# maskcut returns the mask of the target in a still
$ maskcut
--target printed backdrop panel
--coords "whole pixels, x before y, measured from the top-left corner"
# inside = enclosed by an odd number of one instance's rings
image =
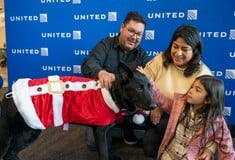
[[[49,75],[75,75],[82,76],[81,71],[81,64],[84,58],[88,56],[90,51],[98,41],[105,37],[117,35],[121,24],[125,17],[127,12],[131,10],[137,10],[147,19],[148,23],[141,45],[146,49],[150,57],[152,57],[165,50],[175,29],[182,24],[191,24],[197,26],[204,43],[203,61],[213,70],[214,75],[224,80],[226,89],[225,94],[225,113],[230,124],[235,124],[235,43],[235,0],[224,3],[224,0],[215,0],[213,3],[202,0],[195,1],[181,0],[176,1],[158,0],[127,0],[123,1],[109,0],[100,0],[98,1],[90,0],[23,0],[17,1],[11,0],[6,0],[5,5],[6,34],[7,48],[8,68],[9,88],[17,78],[34,78],[45,77]]]

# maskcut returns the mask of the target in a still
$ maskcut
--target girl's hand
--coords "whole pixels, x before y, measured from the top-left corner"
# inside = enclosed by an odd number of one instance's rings
[[[205,148],[202,150],[201,151],[199,155],[196,160],[213,160],[213,153],[210,149],[206,148]]]
[[[145,74],[144,70],[142,66],[138,66],[136,69],[137,71],[143,74]]]

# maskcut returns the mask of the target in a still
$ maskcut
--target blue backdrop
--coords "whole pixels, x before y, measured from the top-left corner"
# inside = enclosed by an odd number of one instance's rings
[[[213,70],[214,75],[224,80],[226,89],[225,94],[225,114],[228,118],[229,123],[235,124],[235,25],[235,0],[228,1],[220,0],[209,1],[199,0],[196,1],[182,0],[171,1],[167,0],[127,0],[123,1],[111,0],[25,0],[5,0],[5,7],[6,33],[7,49],[8,81],[10,87],[15,80],[19,78],[33,78],[44,77],[55,74],[62,75],[81,75],[80,65],[83,59],[88,56],[91,49],[100,39],[118,34],[122,22],[127,12],[131,10],[137,10],[147,19],[148,24],[141,44],[147,51],[151,58],[166,48],[175,29],[182,24],[191,24],[197,26],[204,43],[203,61]]]

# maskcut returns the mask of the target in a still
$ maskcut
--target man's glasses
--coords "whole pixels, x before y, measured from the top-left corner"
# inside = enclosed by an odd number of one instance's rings
[[[129,34],[129,35],[133,36],[137,35],[135,36],[140,39],[141,37],[142,39],[143,33],[141,32],[137,32],[133,29],[131,28],[127,28],[127,30]]]

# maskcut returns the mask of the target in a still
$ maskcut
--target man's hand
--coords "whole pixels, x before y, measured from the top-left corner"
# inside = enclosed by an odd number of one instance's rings
[[[150,117],[153,124],[157,125],[159,122],[163,113],[163,111],[158,107],[154,109],[150,112]]]
[[[115,75],[112,73],[110,73],[104,70],[100,70],[102,71],[99,71],[98,76],[99,82],[100,80],[101,87],[106,88],[107,88],[107,89],[111,87],[113,81],[115,81]]]

